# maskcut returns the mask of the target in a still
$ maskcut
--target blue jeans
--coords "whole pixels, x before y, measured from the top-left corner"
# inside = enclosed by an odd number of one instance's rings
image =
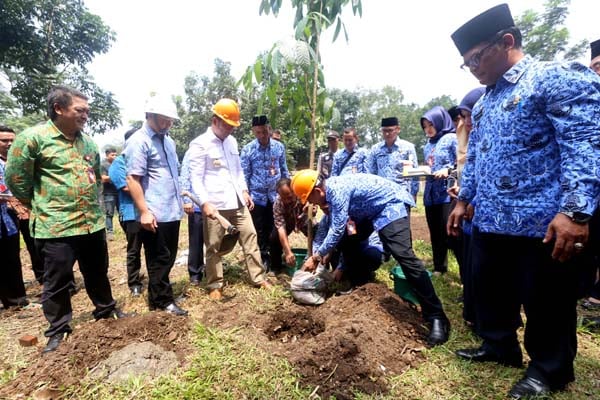
[[[116,208],[118,211],[118,195],[111,193],[103,193],[104,206],[106,218],[106,229],[107,233],[113,233],[113,216]]]

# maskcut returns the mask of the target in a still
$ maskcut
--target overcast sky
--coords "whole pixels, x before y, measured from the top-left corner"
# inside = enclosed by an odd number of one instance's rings
[[[184,77],[191,72],[212,76],[215,57],[232,63],[232,74],[238,79],[247,66],[253,63],[259,53],[268,50],[277,41],[293,36],[291,2],[286,0],[279,16],[258,16],[259,0],[214,0],[210,1],[178,0],[84,0],[90,11],[100,16],[117,34],[116,41],[107,54],[98,56],[90,66],[91,73],[103,88],[114,93],[121,107],[124,122],[143,118],[143,104],[150,91],[174,95],[183,94]],[[470,18],[497,4],[498,0],[409,1],[391,0],[363,0],[363,17],[353,17],[350,6],[342,11],[349,36],[347,43],[341,34],[336,43],[331,43],[332,32],[325,36],[322,47],[322,55],[327,87],[354,89],[358,87],[375,89],[391,84],[403,90],[406,101],[422,104],[439,95],[447,94],[458,100],[478,83],[470,74],[459,69],[462,60],[449,35]],[[566,25],[573,41],[587,39],[591,41],[600,38],[600,0],[572,0]],[[514,17],[529,8],[541,11],[544,7],[541,0],[508,1]],[[589,64],[589,50],[581,61]]]

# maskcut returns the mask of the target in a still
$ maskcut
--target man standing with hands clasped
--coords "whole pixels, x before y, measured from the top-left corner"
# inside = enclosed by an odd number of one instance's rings
[[[457,205],[449,217],[448,228],[450,234],[457,234],[468,203],[476,197],[477,205],[473,220],[472,249],[476,315],[476,332],[484,339],[480,348],[457,350],[458,357],[476,362],[491,361],[514,367],[522,366],[522,356],[516,332],[520,325],[520,309],[523,304],[527,319],[525,331],[525,347],[531,359],[523,377],[510,389],[509,396],[518,399],[543,396],[564,388],[575,379],[573,364],[576,353],[576,310],[578,269],[588,265],[588,222],[594,210],[600,189],[597,161],[600,157],[600,79],[588,68],[578,63],[538,62],[523,53],[521,46],[521,33],[514,24],[508,5],[502,4],[488,10],[469,21],[451,35],[464,61],[463,65],[486,87],[486,92],[472,109],[473,125]]]

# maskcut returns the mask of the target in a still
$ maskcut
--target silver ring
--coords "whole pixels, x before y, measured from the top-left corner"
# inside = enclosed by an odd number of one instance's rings
[[[582,250],[584,248],[584,244],[580,242],[576,242],[575,244],[574,242],[574,248],[577,250]]]

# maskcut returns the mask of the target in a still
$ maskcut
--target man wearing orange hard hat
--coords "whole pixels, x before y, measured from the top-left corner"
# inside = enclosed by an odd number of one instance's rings
[[[442,344],[449,340],[450,324],[422,261],[413,252],[406,204],[413,202],[411,195],[399,185],[379,176],[361,173],[330,177],[326,181],[319,178],[318,172],[313,170],[300,170],[292,178],[292,189],[302,203],[310,202],[329,210],[330,224],[327,234],[312,256],[308,258],[303,266],[304,270],[314,270],[318,263],[325,263],[331,252],[346,236],[356,235],[363,240],[368,238],[373,231],[377,231],[384,247],[399,263],[409,283],[415,291],[422,309],[423,318],[427,321],[431,328],[427,341],[430,346]],[[347,223],[349,219],[355,222],[355,229],[347,230]]]
[[[204,232],[207,286],[210,298],[214,300],[221,300],[224,281],[220,247],[226,231],[216,217],[220,214],[239,230],[239,243],[242,248],[250,281],[257,287],[270,288],[271,284],[266,280],[257,241],[257,235],[249,211],[255,207],[249,194],[241,164],[237,142],[232,133],[240,124],[240,112],[238,104],[233,99],[223,98],[214,105],[211,125],[206,132],[192,141],[188,150],[192,188],[202,208]]]

